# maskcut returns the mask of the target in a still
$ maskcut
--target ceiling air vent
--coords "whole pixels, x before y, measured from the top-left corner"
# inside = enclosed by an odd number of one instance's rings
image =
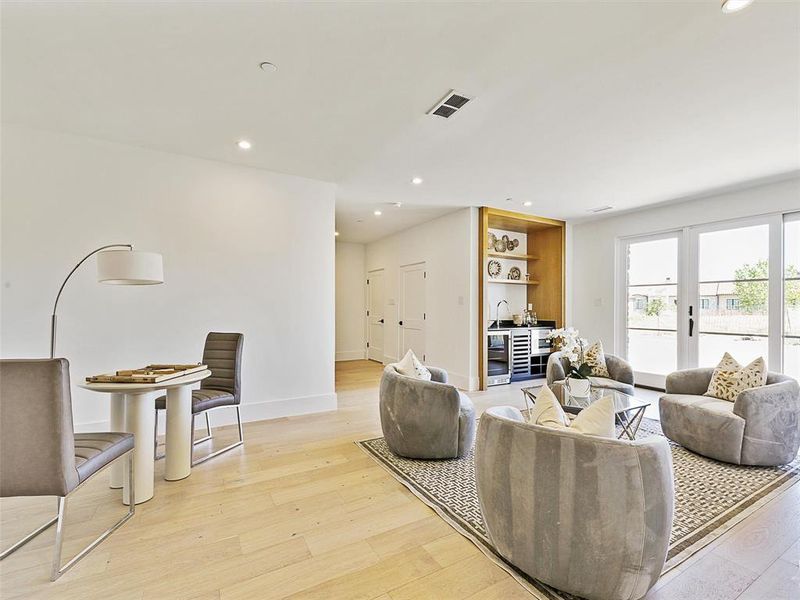
[[[607,211],[613,209],[613,206],[607,205],[603,205],[605,206],[596,207],[588,210],[587,212],[594,213],[598,213]]]
[[[463,94],[452,89],[447,95],[430,109],[427,114],[431,114],[446,118],[448,118],[468,103],[471,99]]]

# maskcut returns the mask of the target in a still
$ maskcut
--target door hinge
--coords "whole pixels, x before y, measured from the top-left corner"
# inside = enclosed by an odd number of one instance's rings
[[[368,348],[370,347],[370,343],[368,341],[366,344],[367,349]]]
[[[423,278],[426,279],[427,277],[427,273],[425,270],[423,273]]]
[[[423,313],[423,320],[426,320],[426,313]]]
[[[368,309],[366,312],[367,317],[368,316],[370,315],[370,311]]]
[[[366,281],[367,286],[368,285],[370,284],[370,280],[368,278]]]
[[[424,353],[423,355],[423,361],[427,360],[426,359],[426,355]]]

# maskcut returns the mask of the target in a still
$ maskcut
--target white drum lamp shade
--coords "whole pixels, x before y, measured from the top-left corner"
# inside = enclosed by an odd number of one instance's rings
[[[162,255],[158,253],[129,250],[110,250],[97,253],[97,278],[100,283],[115,285],[146,285],[161,284],[164,280]]]

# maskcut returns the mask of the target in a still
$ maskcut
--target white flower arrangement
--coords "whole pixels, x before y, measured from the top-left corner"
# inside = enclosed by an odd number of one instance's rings
[[[583,348],[588,345],[588,341],[580,337],[578,330],[572,327],[553,330],[547,337],[548,340],[556,343],[560,346],[559,349],[563,357],[569,360],[573,366],[578,366],[583,360]]]

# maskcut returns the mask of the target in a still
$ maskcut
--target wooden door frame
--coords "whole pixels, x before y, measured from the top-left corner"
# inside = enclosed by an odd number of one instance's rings
[[[528,233],[539,225],[543,228],[560,227],[561,234],[561,314],[557,324],[562,327],[565,325],[566,311],[566,222],[559,220],[484,206],[479,208],[477,241],[478,245],[478,263],[477,267],[478,285],[478,297],[477,301],[478,313],[478,325],[477,329],[478,341],[478,389],[486,390],[487,373],[486,334],[486,307],[487,287],[486,264],[488,257],[488,233],[490,217],[494,220],[499,222],[495,227],[513,230],[516,226],[519,231]]]

